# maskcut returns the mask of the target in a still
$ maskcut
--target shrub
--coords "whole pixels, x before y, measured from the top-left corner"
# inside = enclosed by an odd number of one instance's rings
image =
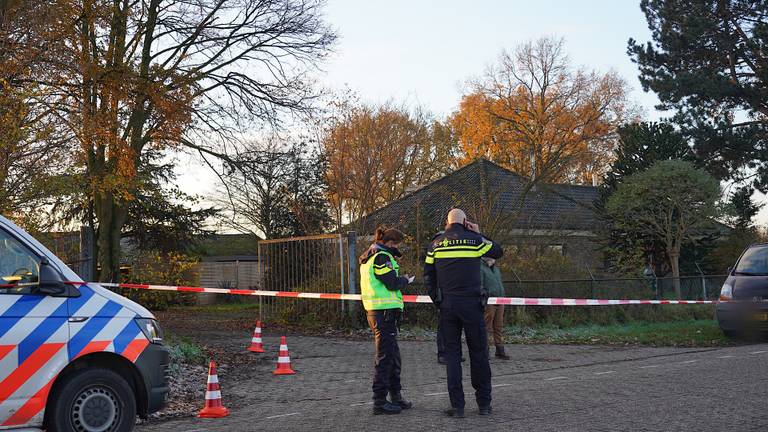
[[[196,272],[198,261],[191,257],[177,253],[146,252],[137,257],[132,270],[126,279],[127,283],[147,283],[165,285],[196,285]],[[163,291],[127,289],[123,289],[121,294],[152,310],[164,310],[173,305],[189,305],[194,304],[196,298],[194,293],[167,292]]]

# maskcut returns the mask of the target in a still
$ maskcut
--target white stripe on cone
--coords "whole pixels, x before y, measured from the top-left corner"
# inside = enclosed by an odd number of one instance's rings
[[[279,357],[278,359],[278,363],[290,363],[290,358],[288,357]]]
[[[279,350],[282,351],[287,351],[288,349],[287,345],[280,345],[280,346]]]
[[[205,398],[207,400],[214,400],[221,399],[221,392],[218,390],[214,391],[206,391]]]
[[[208,378],[207,383],[210,384],[219,383],[217,375],[209,375]]]

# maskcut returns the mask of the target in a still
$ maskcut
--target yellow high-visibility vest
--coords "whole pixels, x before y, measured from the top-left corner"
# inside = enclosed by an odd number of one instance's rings
[[[399,277],[399,265],[391,254],[384,251],[379,251],[364,263],[360,266],[361,280],[361,295],[364,308],[368,310],[398,309],[402,310],[404,306],[401,290],[391,291],[375,276],[385,274],[392,271]],[[376,255],[383,254],[387,256],[391,264],[375,265]]]

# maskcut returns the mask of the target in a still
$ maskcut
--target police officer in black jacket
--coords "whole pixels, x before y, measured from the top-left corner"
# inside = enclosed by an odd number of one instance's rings
[[[438,317],[438,322],[436,335],[437,355],[437,362],[442,365],[446,365],[447,363],[445,356],[445,346],[443,334],[439,318],[439,303],[435,302],[435,298],[433,297],[433,303],[437,309]],[[430,242],[434,241],[436,238],[444,234],[444,231],[440,231],[434,235]],[[465,362],[465,358],[461,354],[461,363]]]
[[[480,415],[491,414],[491,375],[486,328],[484,318],[484,310],[487,294],[482,291],[480,269],[481,257],[500,258],[504,253],[499,245],[481,235],[477,225],[468,221],[464,212],[459,209],[452,209],[449,213],[445,232],[435,237],[428,248],[425,260],[424,275],[432,300],[440,307],[440,326],[444,337],[448,386],[451,408],[445,411],[448,416],[464,417],[465,400],[462,383],[461,352],[461,334],[463,329],[465,333],[469,352],[472,382]]]

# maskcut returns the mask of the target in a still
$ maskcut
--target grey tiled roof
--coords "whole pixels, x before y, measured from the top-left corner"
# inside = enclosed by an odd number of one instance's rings
[[[494,220],[511,228],[524,229],[561,229],[593,231],[597,222],[592,207],[598,196],[598,188],[591,186],[560,184],[540,184],[531,190],[528,180],[488,160],[480,159],[389,204],[364,217],[352,225],[362,232],[369,232],[381,224],[404,226],[419,220],[422,225],[436,227],[442,226],[448,210],[457,207],[464,209],[471,220]]]

